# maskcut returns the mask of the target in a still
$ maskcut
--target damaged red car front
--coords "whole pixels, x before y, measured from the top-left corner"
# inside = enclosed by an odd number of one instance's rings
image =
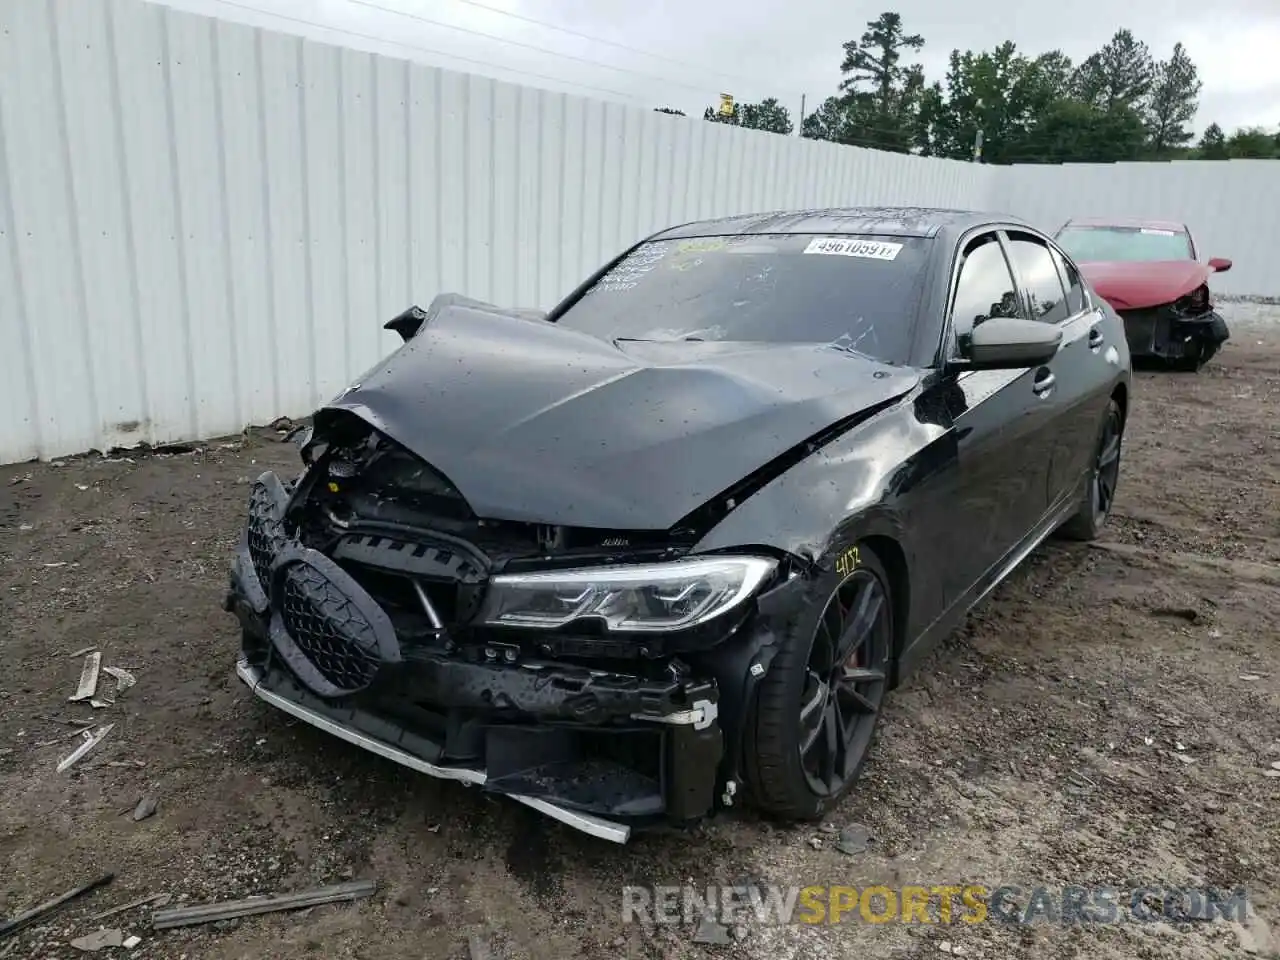
[[[1109,220],[1070,220],[1056,233],[1056,241],[1072,256],[1095,291],[1113,307],[1123,320],[1132,357],[1161,360],[1179,369],[1196,370],[1206,363],[1230,336],[1225,320],[1214,310],[1209,285],[1209,276],[1231,269],[1231,260],[1215,258],[1203,263],[1198,260],[1194,239],[1188,227],[1175,221]]]

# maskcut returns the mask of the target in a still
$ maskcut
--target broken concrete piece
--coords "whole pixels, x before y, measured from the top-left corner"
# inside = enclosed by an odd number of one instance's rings
[[[118,947],[123,945],[124,939],[123,932],[119,929],[100,929],[95,932],[70,941],[72,947],[85,952],[95,952],[106,947]]]
[[[301,909],[329,903],[350,901],[373,895],[377,885],[372,881],[355,881],[308,891],[191,907],[179,907],[155,911],[152,916],[152,927],[157,930],[208,923],[234,918],[288,910]]]
[[[69,698],[69,702],[78,702],[88,700],[94,696],[97,687],[102,656],[100,652],[96,651],[86,656],[82,669],[82,673],[76,693]]]
[[[126,949],[132,949],[140,943],[142,939],[141,936],[133,935],[123,941],[122,946]]]
[[[136,678],[130,672],[118,667],[107,667],[103,670],[116,680],[116,698],[125,690],[132,686],[136,683]]]
[[[90,735],[88,730],[84,731],[85,741],[57,765],[56,772],[61,773],[69,769],[101,742],[113,728],[115,724],[109,724],[98,729],[96,733]]]
[[[70,654],[69,657],[73,659],[83,656],[95,651],[97,648],[93,644],[82,648]]]

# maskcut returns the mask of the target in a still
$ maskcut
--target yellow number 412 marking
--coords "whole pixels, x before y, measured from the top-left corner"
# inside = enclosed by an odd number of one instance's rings
[[[843,577],[852,573],[860,564],[859,551],[857,546],[846,549],[838,558],[835,567],[838,574]]]

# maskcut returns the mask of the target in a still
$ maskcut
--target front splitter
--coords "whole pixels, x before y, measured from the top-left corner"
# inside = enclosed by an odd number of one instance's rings
[[[242,657],[236,663],[236,673],[254,694],[265,702],[321,730],[358,747],[420,773],[440,779],[457,781],[469,785],[482,785],[487,781],[486,771],[460,767],[445,767],[429,763],[399,748],[338,723],[271,690],[262,684],[263,673]],[[619,844],[625,844],[630,838],[631,828],[627,825],[570,809],[540,798],[516,794],[503,794],[584,833]]]

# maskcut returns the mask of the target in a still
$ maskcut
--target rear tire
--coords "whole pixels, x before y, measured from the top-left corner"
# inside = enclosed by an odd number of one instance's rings
[[[1190,348],[1190,353],[1169,362],[1176,371],[1187,372],[1197,372],[1206,365],[1219,350],[1220,344],[1216,342],[1210,342],[1200,341]]]
[[[824,568],[811,585],[811,602],[792,617],[769,670],[760,683],[755,709],[748,721],[746,777],[753,801],[765,813],[784,820],[818,819],[838,802],[856,779],[872,743],[883,698],[888,686],[893,645],[893,605],[889,578],[880,559],[864,544],[834,550],[821,562]]]
[[[1124,415],[1118,403],[1114,398],[1109,401],[1099,432],[1092,469],[1077,513],[1062,525],[1059,532],[1063,538],[1080,541],[1093,541],[1099,536],[1111,512],[1118,483],[1124,427]]]

